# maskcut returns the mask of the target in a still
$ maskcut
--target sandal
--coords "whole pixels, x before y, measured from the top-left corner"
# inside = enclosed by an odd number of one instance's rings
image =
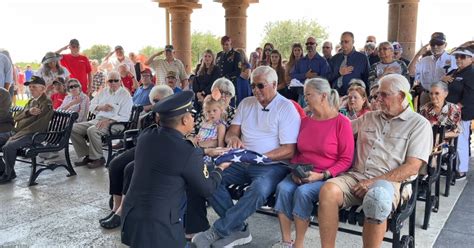
[[[121,224],[121,217],[118,215],[114,214],[112,217],[100,223],[101,227],[105,228],[106,229],[113,229],[119,227]]]
[[[99,223],[103,223],[102,222],[107,220],[112,217],[115,213],[114,211],[113,211],[109,213],[106,217],[99,220]]]

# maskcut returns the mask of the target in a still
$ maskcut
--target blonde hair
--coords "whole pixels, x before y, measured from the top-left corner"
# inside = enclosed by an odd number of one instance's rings
[[[203,112],[206,119],[206,120],[208,119],[207,112],[206,110],[210,108],[212,106],[216,106],[222,111],[221,116],[220,115],[221,120],[225,120],[227,118],[227,114],[225,109],[226,107],[226,105],[224,101],[219,99],[220,100],[215,100],[211,95],[207,95],[204,100],[203,103]]]
[[[367,95],[365,88],[359,85],[354,84],[349,87],[347,92],[348,96],[350,92],[354,91],[358,93],[362,98],[365,98],[365,100],[363,104],[362,109],[370,109],[369,103]]]

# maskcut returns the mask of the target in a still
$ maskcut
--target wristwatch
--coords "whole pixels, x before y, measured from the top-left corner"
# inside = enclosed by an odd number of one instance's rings
[[[327,180],[331,178],[332,177],[331,173],[327,170],[323,171],[323,180]]]

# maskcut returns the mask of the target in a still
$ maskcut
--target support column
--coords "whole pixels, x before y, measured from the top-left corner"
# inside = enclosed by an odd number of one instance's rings
[[[398,41],[403,48],[403,54],[402,56],[408,59],[412,59],[415,53],[416,45],[417,22],[418,6],[419,0],[389,0],[388,35],[388,41]]]
[[[225,11],[226,31],[226,35],[231,37],[234,48],[241,48],[245,50],[246,48],[247,34],[246,36],[247,20],[247,15],[246,13],[247,9],[251,3],[258,3],[258,0],[218,0],[215,2],[221,2]]]
[[[171,43],[174,47],[175,53],[176,58],[180,59],[183,63],[185,67],[186,73],[191,73],[192,67],[191,42],[191,16],[193,9],[197,8],[201,8],[201,4],[198,4],[198,0],[153,0],[159,2],[159,7],[166,8],[170,14],[171,20]]]

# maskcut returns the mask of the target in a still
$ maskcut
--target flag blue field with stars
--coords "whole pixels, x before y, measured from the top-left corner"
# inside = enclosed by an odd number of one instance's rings
[[[252,164],[265,165],[270,164],[274,164],[275,162],[270,159],[266,156],[251,150],[243,149],[232,149],[227,152],[215,158],[215,164],[218,165],[225,162],[246,163]]]

